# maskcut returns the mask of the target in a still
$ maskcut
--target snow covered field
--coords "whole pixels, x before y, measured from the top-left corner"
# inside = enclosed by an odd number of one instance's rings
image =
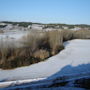
[[[8,31],[3,32],[5,33],[0,33],[0,38],[5,39],[7,38],[12,39],[17,39],[15,40],[19,39],[26,34],[27,34],[28,31],[15,30],[10,30]]]
[[[11,46],[16,47],[14,46],[18,47],[23,45],[22,44],[21,41],[23,36],[28,35],[26,34],[30,31],[26,31],[16,30],[8,30],[3,33],[0,33],[0,46],[3,46],[3,47],[7,46],[9,46],[13,47]],[[1,47],[1,48],[2,48],[2,47]]]
[[[80,74],[80,75],[84,73],[87,73],[87,76],[90,76],[89,69],[90,71],[90,40],[80,40],[78,39],[74,40],[68,41],[64,43],[65,47],[65,49],[63,50],[58,54],[50,58],[43,62],[39,62],[39,63],[28,66],[18,68],[10,70],[0,70],[0,86],[6,82],[2,82],[4,81],[8,81],[15,80],[15,84],[18,80],[21,80],[20,83],[23,82],[30,82],[34,80],[44,79],[46,78],[50,79],[55,78],[59,76],[60,78],[60,76],[75,75]],[[9,83],[11,83],[10,81]]]

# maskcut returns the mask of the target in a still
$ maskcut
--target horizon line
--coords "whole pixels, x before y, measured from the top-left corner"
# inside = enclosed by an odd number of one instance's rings
[[[21,21],[9,20],[0,20],[0,22],[22,22],[31,23],[44,24],[60,24],[73,25],[90,25],[90,24],[86,24],[84,23],[78,24],[79,23],[76,24],[71,23],[73,24],[66,23],[56,22],[46,22],[48,23],[41,22],[29,21]]]

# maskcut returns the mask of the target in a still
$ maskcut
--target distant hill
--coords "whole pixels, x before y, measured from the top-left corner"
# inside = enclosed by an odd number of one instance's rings
[[[6,25],[0,25],[0,27],[5,27],[7,24],[17,25],[19,26],[28,27],[30,25],[34,25],[32,24],[38,25],[40,25],[44,28],[42,29],[51,28],[60,29],[58,28],[63,29],[72,29],[77,27],[82,28],[89,28],[90,30],[90,25],[84,24],[67,24],[53,23],[46,24],[42,23],[38,23],[28,22],[19,22],[5,21],[1,21],[0,23],[2,23],[6,24]]]

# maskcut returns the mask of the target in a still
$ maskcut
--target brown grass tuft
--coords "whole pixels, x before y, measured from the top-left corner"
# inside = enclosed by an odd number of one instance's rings
[[[90,39],[90,30],[78,30],[80,31],[75,31],[73,37],[75,39]]]

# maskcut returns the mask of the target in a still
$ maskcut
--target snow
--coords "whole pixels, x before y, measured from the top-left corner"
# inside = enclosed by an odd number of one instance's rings
[[[9,30],[5,31],[4,33],[0,33],[0,38],[5,39],[8,37],[9,38],[18,40],[19,39],[23,36],[27,34],[29,32],[27,31],[15,30],[13,30],[9,31],[11,30],[7,31]]]
[[[90,62],[90,40],[81,40],[78,39],[74,40],[68,41],[64,43],[65,49],[63,50],[58,54],[52,57],[51,57],[45,61],[43,62],[39,62],[39,63],[28,66],[18,68],[10,70],[2,70],[1,68],[0,73],[0,81],[9,81],[14,80],[18,81],[19,80],[24,80],[26,79],[25,83],[26,82],[30,82],[34,80],[44,79],[46,78],[50,79],[60,76],[65,76],[79,74],[81,75],[81,73],[87,73],[89,77],[90,73],[89,75],[88,73],[90,69],[90,64],[89,66]],[[3,83],[5,82],[1,82],[0,84],[2,87],[2,83]],[[12,82],[9,82],[9,86],[10,84]],[[19,81],[22,82],[24,81]]]
[[[70,87],[57,87],[45,88],[32,88],[32,89],[28,87],[28,88],[24,86],[21,86],[21,89],[19,86],[18,89],[16,87],[12,88],[14,87],[6,89],[4,87],[4,90],[85,90],[87,89],[82,88]],[[26,88],[27,88],[28,89],[26,89]]]
[[[0,33],[0,48],[2,48],[2,45],[5,47],[9,46],[12,47],[10,46],[17,47],[23,46],[22,40],[23,42],[23,37],[27,35],[29,31],[15,30],[17,29],[14,30],[7,30],[3,32],[5,33]]]

